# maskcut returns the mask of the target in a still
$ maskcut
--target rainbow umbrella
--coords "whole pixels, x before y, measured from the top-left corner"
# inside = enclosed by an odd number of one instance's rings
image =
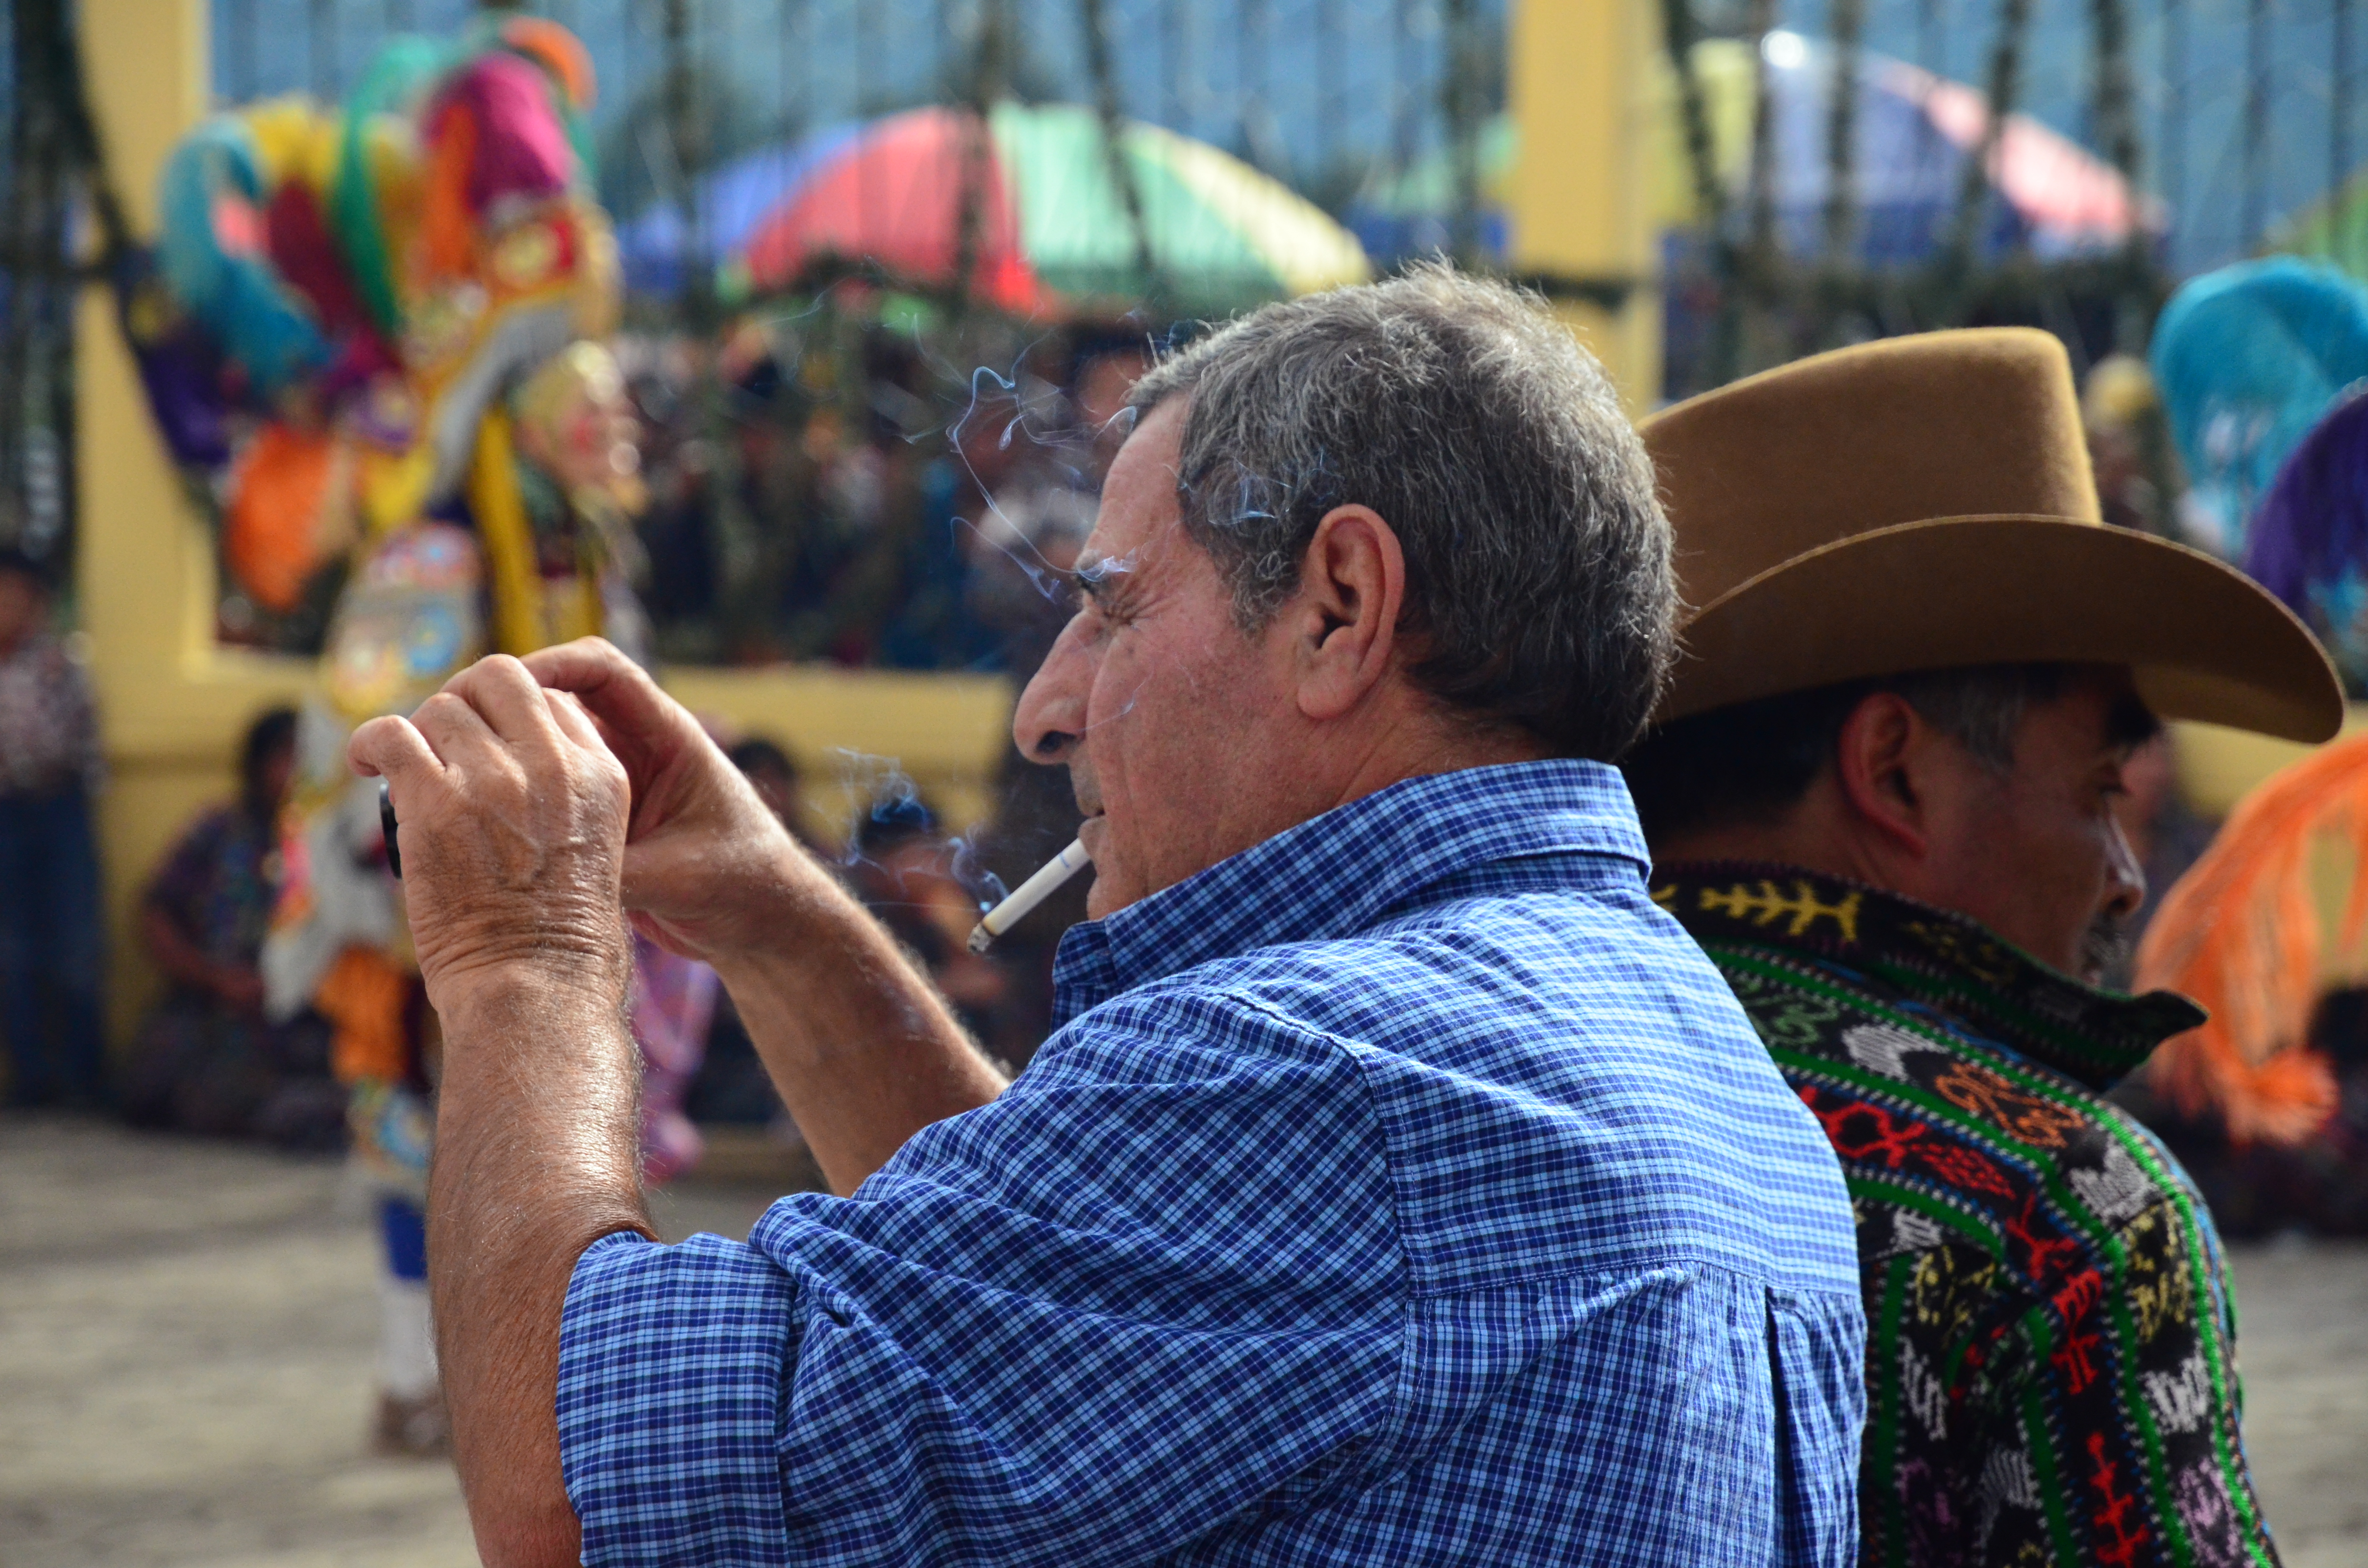
[[[962,242],[965,184],[970,185],[972,289],[1019,313],[1051,313],[1140,300],[1156,290],[1163,305],[1184,313],[1224,314],[1262,301],[1369,278],[1372,269],[1356,238],[1311,202],[1215,147],[1156,127],[1127,121],[1118,137],[1145,243],[1140,246],[1098,117],[1084,107],[1001,105],[989,115],[985,137],[970,112],[932,107],[891,116],[857,129],[826,131],[795,150],[754,155],[712,182],[710,234],[730,281],[759,293],[791,289],[834,261],[868,260],[910,284],[942,287],[951,282]],[[645,219],[622,235],[629,264],[646,279],[665,239]],[[743,224],[755,182],[769,168],[776,182],[769,202]],[[1146,278],[1141,261],[1146,245],[1157,278]]]

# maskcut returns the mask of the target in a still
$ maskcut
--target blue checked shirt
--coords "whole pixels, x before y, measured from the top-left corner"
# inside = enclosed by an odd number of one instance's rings
[[[1705,956],[1646,896],[1645,847],[1617,773],[1566,760],[1476,769],[1405,782],[1323,815],[1065,937],[1058,966],[1060,1028],[998,1101],[920,1131],[849,1199],[802,1193],[777,1202],[743,1244],[702,1235],[676,1247],[613,1235],[582,1256],[564,1305],[558,1408],[565,1478],[591,1564],[1844,1564],[1853,1560],[1863,1329],[1850,1211],[1835,1157]]]

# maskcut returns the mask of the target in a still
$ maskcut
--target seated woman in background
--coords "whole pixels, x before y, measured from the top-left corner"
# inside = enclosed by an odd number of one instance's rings
[[[149,885],[139,911],[139,927],[145,948],[168,982],[168,992],[142,1026],[123,1084],[123,1113],[133,1125],[261,1139],[290,1148],[335,1149],[344,1139],[346,1095],[328,1071],[328,1025],[309,1009],[283,1025],[265,1020],[259,961],[280,879],[279,821],[293,769],[297,720],[294,710],[276,707],[255,719],[241,743],[239,799],[202,813],[183,834]]]

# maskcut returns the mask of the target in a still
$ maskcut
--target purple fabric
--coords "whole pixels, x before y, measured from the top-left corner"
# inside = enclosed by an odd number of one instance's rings
[[[483,56],[460,74],[445,92],[438,112],[448,106],[465,108],[476,123],[478,136],[466,194],[471,212],[482,214],[492,202],[511,195],[554,195],[565,189],[573,159],[564,126],[553,108],[547,80],[539,67],[514,54],[496,52]]]
[[[642,1150],[644,1176],[658,1185],[696,1165],[703,1153],[703,1140],[681,1108],[685,1091],[702,1062],[721,983],[714,970],[703,963],[674,954],[638,932],[632,936],[633,982],[629,1008],[631,1023],[643,1062]]]
[[[153,250],[132,251],[119,263],[111,278],[120,328],[131,351],[155,424],[175,463],[187,467],[221,468],[229,462],[231,400],[225,389],[222,356],[213,341],[176,305],[158,274]]]
[[[2284,462],[2248,529],[2246,571],[2305,619],[2313,619],[2313,590],[2328,585],[2348,571],[2368,565],[2368,397],[2355,393],[2340,403],[2313,427]]]

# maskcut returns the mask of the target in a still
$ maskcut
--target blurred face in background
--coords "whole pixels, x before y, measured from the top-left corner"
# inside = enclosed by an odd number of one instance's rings
[[[292,784],[295,762],[295,744],[291,740],[267,748],[256,759],[252,773],[245,782],[249,805],[259,817],[275,818],[286,802]]]

